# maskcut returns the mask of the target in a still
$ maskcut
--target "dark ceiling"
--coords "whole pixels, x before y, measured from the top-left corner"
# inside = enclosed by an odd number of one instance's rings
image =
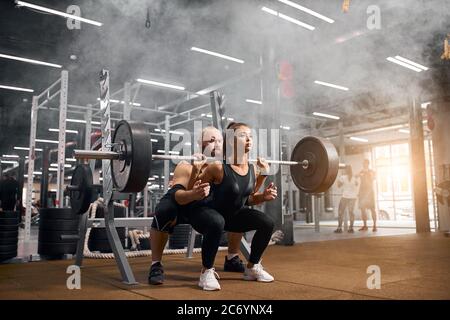
[[[296,0],[296,2],[334,19],[336,23],[330,24],[273,0],[262,1],[252,0],[203,1],[175,0],[84,0],[80,1],[32,0],[28,2],[65,11],[70,4],[79,5],[83,17],[103,22],[102,28],[82,23],[80,30],[68,30],[65,18],[15,7],[13,0],[1,0],[0,5],[0,53],[25,57],[60,64],[69,72],[69,103],[83,105],[95,103],[98,96],[98,73],[103,68],[110,69],[112,91],[122,88],[125,81],[132,81],[139,77],[184,85],[187,91],[194,92],[230,78],[246,74],[259,66],[259,56],[266,50],[275,49],[277,61],[288,60],[294,67],[294,97],[283,101],[284,111],[299,117],[286,117],[282,120],[295,129],[310,126],[309,114],[314,110],[334,112],[350,124],[355,121],[368,121],[366,115],[371,114],[377,118],[377,111],[389,118],[389,103],[404,99],[409,93],[421,94],[424,83],[432,82],[434,74],[448,74],[448,63],[439,60],[440,47],[446,34],[450,31],[448,20],[450,0],[401,0],[397,1],[377,0],[351,1],[350,12],[342,13],[340,0]],[[13,146],[28,144],[31,94],[0,90],[0,153],[11,153]],[[0,84],[32,88],[39,94],[59,77],[60,69],[0,59]],[[245,104],[245,98],[260,98],[259,76],[253,76],[223,89],[229,98],[228,116],[238,118],[257,112],[254,105]],[[147,107],[161,106],[186,95],[175,92],[147,87],[141,90],[136,101]],[[402,55],[431,67],[430,72],[418,74],[389,63],[386,56]],[[316,26],[316,30],[310,31],[263,13],[260,8],[264,5]],[[38,136],[42,138],[57,138],[46,130],[57,125],[58,113],[51,111],[39,114]],[[228,54],[245,60],[245,64],[241,65],[190,51],[192,45]],[[381,9],[381,30],[367,29],[368,8],[372,4]],[[314,85],[314,80],[322,80],[350,87],[350,91],[345,92]],[[146,115],[137,113],[136,117],[152,122],[163,121],[163,115]],[[145,28],[147,9],[150,13],[151,28]],[[182,111],[184,106],[176,104],[168,111]],[[208,102],[207,98],[199,98],[198,104]],[[77,60],[71,60],[70,55],[77,55]],[[264,66],[275,70],[278,66]]]

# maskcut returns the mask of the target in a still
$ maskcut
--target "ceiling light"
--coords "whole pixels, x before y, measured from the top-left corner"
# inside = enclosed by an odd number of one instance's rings
[[[169,133],[173,134],[184,135],[184,132],[169,130]],[[163,129],[163,130],[156,128],[155,127],[154,131],[164,133],[167,131]]]
[[[3,160],[1,161],[0,162],[2,164],[18,164],[18,162],[16,161],[7,160]]]
[[[52,140],[42,139],[37,139],[34,141],[44,143],[59,144],[59,141]]]
[[[68,162],[75,162],[78,160],[74,158],[66,158],[65,161]]]
[[[408,134],[410,134],[410,130],[406,129],[399,129],[398,132]]]
[[[28,7],[28,8],[48,13],[61,16],[63,17],[72,19],[90,24],[97,26],[102,26],[102,24],[103,23],[92,20],[80,17],[80,16],[70,14],[52,9],[33,4],[27,2],[21,1],[16,0],[15,2],[17,6],[22,7]]]
[[[14,147],[15,150],[24,150],[28,151],[31,149],[27,147]],[[40,148],[35,148],[35,151],[40,152],[44,150]]]
[[[413,66],[423,70],[426,71],[428,70],[428,68],[403,57],[397,55],[395,58],[396,59],[409,64]]]
[[[273,15],[278,16],[278,17],[295,24],[310,30],[314,30],[316,28],[308,24],[302,22],[298,20],[273,10],[266,7],[262,7],[262,11]]]
[[[7,158],[19,158],[19,156],[17,155],[2,155],[2,157]]]
[[[419,68],[418,68],[406,63],[391,57],[388,57],[385,59],[391,62],[407,68],[413,70],[417,72],[421,72],[423,70]]]
[[[29,92],[34,92],[34,90],[32,89],[23,88],[19,87],[9,86],[4,85],[0,85],[0,89],[12,90],[16,91]]]
[[[157,143],[159,141],[156,139],[151,139],[151,142],[153,142]]]
[[[281,124],[280,128],[286,130],[290,130],[290,127],[288,126],[282,126]]]
[[[313,82],[320,85],[321,85],[330,87],[346,91],[350,90],[349,89],[349,88],[333,84],[321,81],[316,80],[316,81]]]
[[[78,131],[76,130],[70,130],[66,129],[65,132],[67,133],[71,133],[78,134]],[[48,130],[51,132],[59,132],[60,130],[56,128],[49,128]]]
[[[112,103],[117,103],[126,104],[124,103],[126,102],[113,99],[108,100]],[[141,106],[141,104],[139,103],[130,102],[131,105],[136,106]],[[97,101],[100,101],[100,98],[97,98]]]
[[[350,140],[361,142],[369,142],[369,140],[364,138],[354,137],[349,137]]]
[[[32,59],[20,57],[4,54],[0,54],[0,58],[2,58],[19,61],[24,62],[41,65],[58,68],[62,68],[62,66],[57,64],[50,63]]]
[[[337,120],[341,119],[340,118],[339,116],[336,116],[324,113],[317,112],[313,112],[313,115],[326,118]]]
[[[310,9],[304,7],[294,2],[287,0],[278,0],[278,1],[295,8],[309,14],[325,21],[329,23],[334,23],[334,20],[318,13]]]
[[[159,82],[150,80],[141,79],[137,79],[138,82],[145,84],[156,86],[169,88],[179,90],[185,90],[185,87],[164,83]]]
[[[191,47],[191,50],[194,51],[198,52],[203,53],[214,56],[224,59],[232,61],[243,64],[246,61],[236,58],[226,55],[211,51],[203,49],[196,47]]]
[[[255,100],[249,99],[244,100],[249,103],[257,104],[262,105],[262,101]]]

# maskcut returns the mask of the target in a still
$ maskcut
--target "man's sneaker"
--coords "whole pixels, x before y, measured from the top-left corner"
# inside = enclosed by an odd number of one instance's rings
[[[348,231],[348,233],[354,233],[354,229],[353,228],[349,228]]]
[[[199,283],[198,282],[199,287],[203,288],[203,290],[212,291],[221,289],[219,282],[216,280],[220,278],[218,274],[216,273],[214,268],[210,268],[212,269],[206,269],[202,274],[201,272]]]
[[[264,270],[261,264],[256,264],[251,268],[245,268],[244,276],[244,280],[256,281],[265,282],[270,282],[274,281],[274,277]]]
[[[245,270],[245,266],[243,262],[239,257],[240,256],[236,256],[229,260],[228,260],[227,256],[225,256],[224,269],[224,271],[233,272],[238,272],[243,273]]]
[[[366,226],[361,227],[358,231],[367,231],[368,229],[368,227]]]
[[[159,261],[151,266],[148,278],[148,282],[149,284],[158,285],[163,284],[164,280],[164,272],[162,264]]]
[[[340,228],[336,228],[338,229],[334,230],[334,233],[342,233],[342,229]]]
[[[374,232],[377,232],[377,228],[375,227],[374,226],[372,231]]]

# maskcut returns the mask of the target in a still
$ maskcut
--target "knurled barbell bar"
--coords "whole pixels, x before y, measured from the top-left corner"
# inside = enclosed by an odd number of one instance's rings
[[[142,123],[122,120],[116,126],[112,140],[110,151],[74,150],[74,157],[78,159],[94,159],[111,160],[111,174],[116,191],[125,193],[138,192],[144,188],[150,175],[152,160],[185,160],[192,161],[198,159],[193,156],[165,155],[152,155],[151,138],[146,125]],[[302,191],[308,193],[320,193],[329,189],[336,179],[339,169],[346,166],[340,163],[336,149],[330,141],[318,137],[308,136],[303,138],[297,143],[292,152],[290,161],[266,159],[269,164],[289,165],[294,184]],[[92,185],[92,173],[86,172],[86,167],[77,172],[79,176],[74,174],[68,191],[72,193],[81,200],[89,197],[80,195],[86,185],[73,180],[76,178],[81,181],[87,180]],[[84,213],[87,209],[84,201],[80,209],[86,208],[83,212],[75,210],[79,213]],[[251,159],[250,162],[256,162],[256,159]]]

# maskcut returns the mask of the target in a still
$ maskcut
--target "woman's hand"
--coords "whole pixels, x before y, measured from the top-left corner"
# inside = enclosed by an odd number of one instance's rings
[[[210,191],[210,184],[208,183],[202,183],[201,180],[197,180],[199,181],[196,181],[191,191],[193,196],[193,200],[201,200],[208,196]]]
[[[263,197],[264,201],[271,201],[277,198],[277,188],[273,182],[271,182],[267,188],[263,191]]]
[[[270,170],[270,166],[268,162],[267,162],[265,158],[258,157],[257,159],[257,163],[256,163],[261,175],[268,175],[268,174]]]

